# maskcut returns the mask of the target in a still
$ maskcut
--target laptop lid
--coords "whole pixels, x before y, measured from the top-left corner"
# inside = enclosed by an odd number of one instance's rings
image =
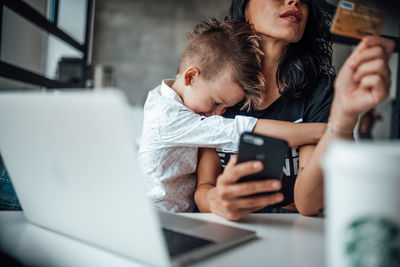
[[[137,139],[141,130],[141,120],[132,116],[132,110],[121,91],[81,91],[79,92],[45,93],[0,93],[0,151],[8,169],[17,194],[27,219],[35,224],[101,247],[140,261],[154,265],[173,265],[200,259],[205,256],[249,240],[255,237],[255,233],[241,229],[184,217],[178,215],[161,212],[155,212],[142,183],[142,174],[136,158]],[[177,242],[176,236],[180,236],[178,247],[170,245]],[[195,248],[192,242],[200,242]],[[186,244],[194,249],[187,249]]]
[[[170,261],[156,213],[147,197],[140,178],[141,174],[136,157],[135,148],[136,125],[129,123],[128,103],[122,93],[115,91],[100,92],[26,93],[0,93],[0,150],[11,177],[18,197],[28,220],[35,224],[84,241],[91,243],[137,260],[156,265],[164,265]]]

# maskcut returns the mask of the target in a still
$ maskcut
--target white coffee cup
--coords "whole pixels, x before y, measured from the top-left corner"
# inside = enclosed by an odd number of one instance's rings
[[[326,266],[344,267],[349,266],[377,267],[382,266],[388,267],[395,266],[400,266],[400,142],[357,143],[339,140],[333,142],[324,157],[322,163],[324,171],[326,222],[327,237],[326,235]]]

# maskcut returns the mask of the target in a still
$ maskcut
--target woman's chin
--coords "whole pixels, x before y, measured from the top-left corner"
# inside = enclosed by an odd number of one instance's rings
[[[277,38],[288,43],[296,43],[300,41],[302,37],[302,35],[300,35],[296,32],[290,32],[286,34],[279,34],[281,35]]]
[[[303,36],[303,32],[299,33],[301,31],[298,29],[288,29],[288,27],[278,27],[273,31],[268,31],[258,30],[259,33],[273,39],[278,40],[284,41],[288,43],[296,43],[300,41]]]
[[[263,36],[268,40],[273,40],[283,42],[288,44],[295,43],[299,42],[301,40],[302,36],[294,36],[291,34],[282,34],[282,32],[280,33],[269,33],[269,34],[261,32],[257,32],[262,36]]]

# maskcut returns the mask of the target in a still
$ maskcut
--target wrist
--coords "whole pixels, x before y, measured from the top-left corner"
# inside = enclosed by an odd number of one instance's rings
[[[353,138],[354,136],[353,129],[355,128],[351,128],[345,127],[347,128],[342,128],[339,126],[337,126],[330,121],[329,120],[327,126],[326,131],[327,133],[332,134],[337,137],[344,138]]]
[[[344,108],[339,105],[338,101],[333,100],[331,111],[328,121],[327,130],[327,132],[338,134],[336,135],[341,136],[349,136],[349,135],[353,136],[353,132],[356,125],[358,119],[358,115],[350,114],[348,114],[344,112]]]

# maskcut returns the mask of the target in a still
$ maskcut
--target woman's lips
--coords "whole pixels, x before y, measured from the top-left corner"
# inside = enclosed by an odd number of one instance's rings
[[[298,11],[292,10],[284,13],[280,16],[281,18],[294,23],[299,23],[302,19],[302,14]]]
[[[299,20],[297,18],[287,17],[281,17],[281,18],[294,23],[299,23]]]

